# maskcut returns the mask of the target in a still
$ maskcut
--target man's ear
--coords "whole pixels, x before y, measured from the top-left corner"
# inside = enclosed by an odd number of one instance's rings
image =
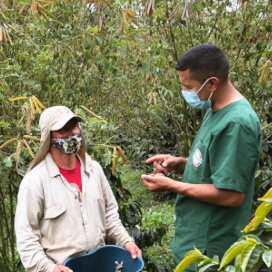
[[[216,77],[211,77],[209,81],[209,83],[211,87],[211,91],[214,92],[218,89],[219,83],[220,82],[218,78]]]

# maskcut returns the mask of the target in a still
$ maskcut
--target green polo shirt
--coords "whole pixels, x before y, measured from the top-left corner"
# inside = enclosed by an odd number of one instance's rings
[[[255,172],[260,155],[262,137],[259,118],[247,100],[244,98],[228,105],[219,111],[215,112],[209,109],[204,118],[200,129],[194,141],[183,176],[182,182],[197,184],[213,184],[216,188],[233,190],[245,193],[245,198],[242,205],[238,208],[225,207],[208,204],[183,195],[178,195],[176,202],[176,221],[175,236],[171,246],[174,256],[174,260],[178,264],[187,252],[193,249],[194,246],[210,257],[217,255],[221,258],[228,247],[238,239],[241,235],[241,231],[249,221],[251,210],[254,187]],[[194,270],[193,265],[187,268]]]

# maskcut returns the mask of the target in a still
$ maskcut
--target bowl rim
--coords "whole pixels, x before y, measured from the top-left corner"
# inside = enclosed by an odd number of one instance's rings
[[[122,250],[126,252],[128,252],[125,248],[120,246],[114,245],[104,245],[102,246],[97,248],[91,252],[81,255],[74,256],[70,257],[66,260],[65,261],[63,264],[64,266],[70,261],[76,258],[81,258],[85,257],[89,255],[91,255],[105,248],[116,248]],[[140,269],[135,272],[137,272],[142,270],[144,266],[144,262],[142,258],[137,255],[137,259],[140,263],[141,265]]]

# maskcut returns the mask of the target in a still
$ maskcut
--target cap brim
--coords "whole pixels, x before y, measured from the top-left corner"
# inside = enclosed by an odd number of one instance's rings
[[[79,122],[84,122],[84,119],[81,117],[77,115],[72,115],[74,116],[66,116],[64,117],[51,127],[51,131],[57,131],[64,127],[70,120],[74,118]]]

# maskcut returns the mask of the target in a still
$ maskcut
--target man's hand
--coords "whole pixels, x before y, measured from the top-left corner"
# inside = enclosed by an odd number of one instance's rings
[[[162,174],[152,174],[150,175],[142,175],[141,177],[145,186],[151,191],[154,192],[160,192],[170,190],[172,190],[173,185],[178,182],[176,181],[166,177]]]
[[[125,244],[125,246],[126,250],[130,252],[132,258],[135,259],[137,258],[137,254],[141,259],[142,257],[142,251],[138,248],[136,244],[132,242]]]
[[[53,272],[74,272],[72,270],[65,266],[61,265],[56,265],[56,266]]]
[[[153,162],[153,165],[154,173],[160,173],[166,175],[168,172],[175,171],[179,173],[183,174],[187,162],[187,158],[179,157],[173,157],[175,156],[160,154],[162,155],[157,155],[150,158],[146,160],[146,164],[147,162],[148,164]]]

